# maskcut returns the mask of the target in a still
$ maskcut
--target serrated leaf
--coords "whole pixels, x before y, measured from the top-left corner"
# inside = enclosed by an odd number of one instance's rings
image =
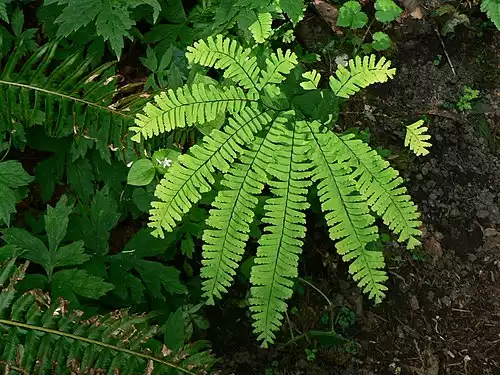
[[[161,299],[166,298],[162,292],[162,286],[169,292],[173,294],[184,294],[186,291],[186,287],[181,283],[179,277],[181,272],[174,267],[165,266],[158,262],[147,261],[142,259],[136,261],[134,266],[153,298]]]
[[[393,21],[401,14],[402,10],[403,9],[399,8],[393,0],[375,0],[375,8],[376,10],[375,17],[378,21],[386,23]]]
[[[42,241],[24,229],[18,228],[9,228],[2,231],[3,235],[2,239],[9,245],[13,245],[20,249],[25,251],[22,255],[22,257],[40,265],[49,273],[51,260],[48,249]]]
[[[135,21],[131,20],[129,11],[124,7],[112,5],[109,0],[103,0],[102,9],[97,18],[96,25],[97,35],[102,36],[105,41],[109,41],[112,49],[119,60],[124,44],[124,37],[132,38],[131,37],[128,31],[135,25]]]
[[[80,296],[93,299],[98,299],[114,288],[112,284],[105,282],[102,278],[92,275],[86,271],[75,269],[57,271],[53,276],[51,286],[51,293],[53,298],[61,297],[73,302],[78,302],[77,295]]]
[[[382,32],[377,32],[373,34],[373,39],[372,46],[374,50],[380,51],[388,49],[391,45],[391,41],[389,37],[386,33]]]
[[[137,208],[142,212],[145,213],[149,212],[151,208],[151,204],[154,199],[154,192],[148,193],[146,189],[142,188],[135,188],[132,194],[132,199]]]
[[[47,212],[45,216],[45,227],[47,234],[50,252],[55,252],[58,247],[64,238],[65,237],[69,221],[69,216],[73,209],[72,205],[67,205],[67,198],[64,194],[57,203],[55,207],[47,206]]]
[[[499,30],[500,30],[500,0],[483,0],[481,4],[481,10],[487,14],[487,15]]]
[[[131,167],[128,174],[127,179],[127,184],[135,186],[143,186],[147,185],[152,181],[154,177],[156,172],[155,167],[152,162],[148,159],[141,159],[134,162]]]
[[[282,9],[288,16],[292,21],[295,24],[299,22],[302,18],[304,13],[303,7],[304,9],[304,4],[303,0],[279,0],[279,4]]]
[[[361,11],[361,5],[356,1],[351,0],[345,3],[339,10],[339,14],[337,22],[337,26],[346,27],[356,29],[364,27],[367,23],[368,17],[365,13]]]
[[[166,323],[165,328],[165,337],[164,342],[168,349],[173,350],[171,351],[176,352],[184,346],[185,338],[185,323],[183,311],[182,306],[174,312],[170,314]]]
[[[90,198],[94,192],[94,187],[93,183],[94,177],[91,165],[88,159],[78,159],[77,161],[68,164],[67,170],[67,174],[68,182],[77,195],[81,198],[86,199]]]
[[[80,240],[81,241],[74,242],[68,245],[63,246],[58,249],[56,253],[55,266],[60,267],[70,266],[82,264],[91,258],[87,254],[86,256],[84,246],[84,242]]]

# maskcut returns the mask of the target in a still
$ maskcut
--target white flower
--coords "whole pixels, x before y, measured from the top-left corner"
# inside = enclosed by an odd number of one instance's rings
[[[133,162],[134,161],[132,161],[128,163],[127,166],[129,168],[132,166]]]
[[[157,163],[160,165],[164,168],[170,167],[173,161],[167,158],[161,160],[157,158],[156,159]]]

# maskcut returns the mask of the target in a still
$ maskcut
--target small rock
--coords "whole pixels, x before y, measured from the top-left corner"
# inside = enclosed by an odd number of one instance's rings
[[[419,303],[417,297],[414,295],[412,295],[410,299],[410,305],[413,311],[419,310]]]
[[[484,231],[484,235],[487,237],[495,236],[498,235],[498,231],[496,229],[492,228],[486,228]]]
[[[489,213],[489,212],[485,210],[481,210],[477,212],[476,215],[479,218],[484,219],[488,218],[490,214]]]
[[[443,251],[441,245],[437,239],[433,236],[432,236],[425,239],[423,244],[426,251],[434,260],[435,261],[439,259],[443,256]]]

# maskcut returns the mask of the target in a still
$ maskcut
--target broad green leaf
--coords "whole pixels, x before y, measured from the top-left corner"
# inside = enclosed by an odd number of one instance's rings
[[[151,204],[154,199],[154,192],[148,193],[145,188],[135,188],[132,194],[132,199],[137,208],[142,212],[145,213],[149,212],[151,208]]]
[[[169,292],[173,294],[182,294],[186,293],[186,287],[181,283],[179,277],[181,272],[174,267],[166,266],[158,262],[147,261],[142,259],[135,262],[135,268],[151,294],[153,298],[161,299],[166,298],[162,292],[162,286]]]
[[[391,45],[391,41],[389,37],[386,33],[382,32],[377,32],[373,34],[373,39],[372,46],[374,50],[380,51],[388,49]]]
[[[85,199],[89,198],[93,195],[94,191],[94,187],[93,183],[94,177],[91,165],[88,159],[79,159],[76,161],[68,164],[67,170],[67,174],[68,182],[78,197]]]
[[[62,177],[64,173],[65,161],[66,163],[65,153],[61,152],[55,155],[48,158],[39,163],[36,168],[35,172],[35,178],[37,182],[41,185],[41,197],[43,201],[47,201],[53,195],[56,185],[62,181]]]
[[[67,205],[67,198],[64,194],[57,203],[55,207],[47,206],[47,212],[45,216],[45,228],[47,233],[49,248],[49,252],[55,252],[58,247],[65,237],[69,221],[69,216],[73,209],[72,205]]]
[[[352,0],[347,2],[340,8],[337,22],[337,26],[348,27],[354,29],[363,28],[367,23],[368,17],[365,13],[361,11],[361,5],[356,1]]]
[[[129,171],[127,179],[127,184],[135,186],[144,186],[149,184],[153,179],[155,175],[155,167],[152,162],[148,159],[141,159],[134,162]]]
[[[126,258],[131,260],[149,257],[164,255],[171,243],[166,239],[157,238],[151,235],[152,230],[148,228],[144,229],[141,229],[126,245],[122,253],[115,255],[115,257]]]
[[[393,0],[375,0],[375,10],[376,8],[375,18],[379,21],[385,23],[393,21],[401,14],[402,10]]]
[[[12,29],[12,30],[14,34],[18,39],[20,37],[23,31],[24,23],[24,15],[23,11],[19,8],[16,8],[13,13],[11,21]]]
[[[185,323],[183,310],[182,306],[174,312],[170,314],[166,323],[165,328],[165,336],[164,343],[168,348],[174,352],[176,352],[181,349],[184,345],[185,339]]]
[[[63,298],[73,302],[78,302],[77,295],[93,299],[97,299],[105,295],[109,291],[113,289],[113,285],[104,281],[102,278],[92,275],[86,271],[75,269],[57,271],[53,276],[51,286],[51,294],[53,298],[63,297]]]
[[[56,253],[55,266],[60,267],[70,266],[82,264],[91,258],[87,254],[86,256],[84,247],[84,243],[82,240],[63,246],[58,249]]]
[[[487,14],[487,15],[499,30],[500,30],[500,0],[482,0],[481,6],[481,10]]]
[[[9,160],[10,161],[0,162],[0,183],[1,183],[10,188],[15,188],[28,185],[33,179],[23,168],[21,164],[17,161]]]
[[[279,4],[283,11],[287,14],[294,24],[298,23],[302,18],[304,13],[304,4],[303,0],[279,0]]]
[[[10,215],[16,212],[16,206],[15,204],[17,200],[13,190],[12,190],[2,183],[0,183],[0,223],[2,222],[9,226],[10,224]]]
[[[25,251],[22,255],[22,257],[40,265],[45,269],[47,273],[50,273],[52,268],[50,254],[44,243],[39,239],[24,229],[16,228],[9,228],[2,231],[3,235],[2,239],[9,245],[13,245]]]

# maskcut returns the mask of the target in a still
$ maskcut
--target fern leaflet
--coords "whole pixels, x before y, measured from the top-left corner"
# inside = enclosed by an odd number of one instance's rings
[[[282,49],[278,49],[277,53],[273,53],[270,58],[266,59],[266,69],[261,72],[261,76],[258,87],[261,89],[265,87],[270,84],[276,84],[280,83],[285,80],[286,77],[283,75],[288,75],[295,67],[298,63],[297,56],[292,52],[288,50],[283,53]]]
[[[291,297],[294,280],[298,275],[298,262],[305,233],[305,216],[304,211],[310,206],[307,202],[307,188],[311,185],[310,176],[310,164],[307,158],[307,142],[305,138],[305,122],[296,122],[292,131],[284,127],[280,129],[272,128],[270,140],[275,146],[274,157],[275,162],[269,165],[268,171],[275,179],[268,182],[275,197],[269,198],[265,206],[266,213],[263,222],[267,223],[266,232],[260,239],[254,266],[251,272],[251,281],[252,285],[250,302],[254,320],[254,331],[264,347],[273,342],[275,338],[274,332],[278,329],[287,307],[285,300]]]
[[[385,265],[383,254],[378,251],[369,251],[366,247],[369,243],[377,240],[378,236],[374,218],[370,213],[366,202],[356,191],[355,181],[351,179],[349,165],[341,160],[338,162],[338,150],[335,146],[335,139],[331,131],[323,132],[319,122],[308,123],[311,136],[311,149],[309,158],[314,165],[313,174],[313,180],[318,182],[318,194],[327,223],[330,228],[330,239],[337,240],[336,248],[345,261],[354,260],[349,270],[359,287],[378,303],[384,296],[384,292],[388,288],[381,283],[387,280],[386,272],[382,270]]]
[[[428,128],[422,125],[424,124],[424,120],[420,120],[406,127],[407,130],[405,140],[404,146],[409,148],[418,156],[423,156],[429,154],[428,148],[432,146],[430,142],[426,142],[432,137],[427,133]]]
[[[198,64],[203,66],[212,67],[225,70],[224,75],[225,78],[233,79],[236,83],[247,89],[256,89],[256,84],[260,73],[260,69],[257,64],[257,60],[250,49],[245,49],[236,42],[221,35],[214,37],[209,37],[206,41],[202,40],[195,42],[193,46],[188,47],[188,51],[185,56],[191,64]]]
[[[390,68],[391,62],[382,57],[378,62],[375,55],[366,56],[362,59],[358,56],[353,60],[349,60],[349,69],[339,65],[335,75],[330,77],[330,86],[336,96],[347,98],[355,93],[371,84],[387,82],[388,79],[393,77],[396,71],[396,68]]]
[[[272,15],[267,12],[261,12],[257,14],[257,19],[249,28],[254,38],[257,43],[264,43],[268,39],[272,32]]]
[[[486,12],[488,16],[498,29],[500,30],[500,0],[482,0],[481,7],[482,12]]]

